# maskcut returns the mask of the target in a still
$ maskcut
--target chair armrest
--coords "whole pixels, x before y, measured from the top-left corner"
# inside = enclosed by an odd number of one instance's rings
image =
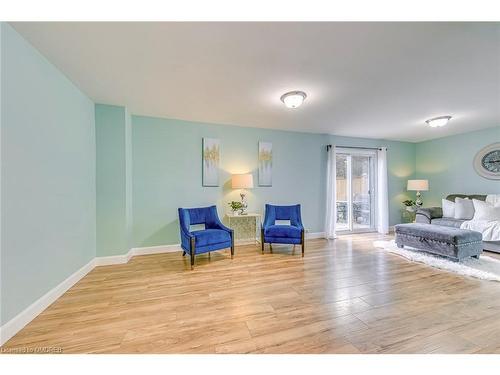
[[[218,228],[219,229],[229,232],[231,240],[231,246],[234,246],[234,230],[224,225],[217,216],[215,220],[215,224]]]
[[[187,236],[188,238],[193,237],[189,230],[189,216],[186,209],[179,208],[178,211],[179,219],[179,223],[181,234]]]
[[[233,229],[230,228],[226,226],[222,223],[218,217],[216,217],[215,220],[215,224],[218,228],[219,229],[229,232],[233,232]]]
[[[189,232],[187,232],[181,225],[181,242],[185,247],[186,249],[190,249],[191,247],[191,240],[195,237]]]
[[[263,221],[261,223],[261,228],[264,229],[270,226],[275,224],[274,220],[270,217],[265,217]]]
[[[189,239],[194,238],[194,234],[193,236],[189,231],[187,231],[183,228],[181,226],[181,231],[182,235],[188,238]]]
[[[423,223],[430,223],[432,219],[439,218],[441,218],[443,214],[442,212],[442,208],[440,207],[430,207],[428,208],[418,208],[416,212],[416,222]]]
[[[190,238],[195,237],[190,233],[189,228],[188,226],[187,228],[185,221],[181,220],[180,221],[179,226],[180,224],[181,235],[185,236],[189,239],[192,239]]]
[[[180,237],[181,243],[181,245],[184,250],[189,251],[191,250],[191,244],[192,240],[194,237],[191,233],[186,231],[181,224],[181,228],[180,232],[181,238]]]

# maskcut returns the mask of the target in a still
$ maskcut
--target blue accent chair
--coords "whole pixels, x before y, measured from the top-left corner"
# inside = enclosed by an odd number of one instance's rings
[[[265,206],[265,216],[261,231],[261,239],[262,253],[264,253],[264,244],[269,242],[271,251],[272,251],[272,243],[291,244],[295,245],[298,244],[302,244],[302,256],[304,256],[305,240],[304,229],[301,218],[301,208],[300,204],[288,206],[279,206],[267,204]],[[276,220],[289,220],[291,225],[276,225]]]
[[[191,261],[191,269],[194,269],[195,255],[227,248],[231,248],[231,259],[234,255],[234,235],[233,230],[223,225],[218,216],[215,204],[214,206],[198,208],[178,208],[180,227],[181,246],[183,250],[183,256],[190,253]],[[200,230],[190,231],[190,225],[197,225],[204,224],[206,229]]]

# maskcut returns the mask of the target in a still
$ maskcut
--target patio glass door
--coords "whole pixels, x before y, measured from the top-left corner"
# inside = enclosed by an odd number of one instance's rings
[[[354,151],[347,149],[338,149],[336,157],[336,187],[337,231],[374,231],[376,227],[375,224],[375,176],[376,154],[368,150],[359,150]]]

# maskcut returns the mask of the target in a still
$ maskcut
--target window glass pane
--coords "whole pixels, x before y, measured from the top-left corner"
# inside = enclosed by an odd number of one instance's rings
[[[353,225],[353,229],[367,229],[371,227],[371,219],[370,176],[370,157],[368,156],[352,155],[352,205]]]
[[[348,225],[348,209],[347,211],[348,192],[347,175],[348,177],[347,168],[347,156],[339,154],[336,157],[336,198],[337,218],[337,222],[340,230]]]

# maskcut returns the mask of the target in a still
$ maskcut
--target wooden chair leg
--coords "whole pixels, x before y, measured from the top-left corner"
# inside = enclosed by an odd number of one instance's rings
[[[269,243],[270,247],[270,251],[272,254],[273,250],[272,247],[272,243]]]
[[[191,259],[191,270],[195,269],[194,268],[195,260],[195,240],[193,237],[191,240],[191,249],[190,253]]]
[[[263,255],[264,253],[264,229],[261,229],[261,249]]]
[[[303,230],[301,234],[302,250],[302,257],[304,257],[305,243],[305,234]]]
[[[235,258],[234,257],[234,232],[231,232],[231,259]]]

